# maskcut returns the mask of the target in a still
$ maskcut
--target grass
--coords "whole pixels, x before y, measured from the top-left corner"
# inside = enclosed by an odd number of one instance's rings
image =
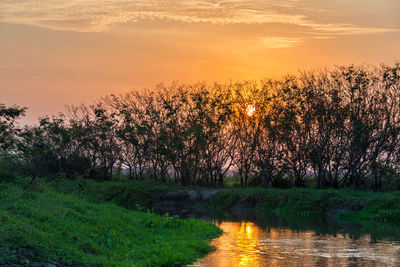
[[[258,214],[265,214],[273,211],[279,213],[289,213],[299,215],[303,215],[324,214],[336,209],[339,212],[337,216],[341,219],[345,220],[360,221],[370,221],[399,224],[400,222],[400,192],[376,193],[363,191],[343,190],[288,189],[245,188],[247,189],[232,189],[219,193],[213,201],[213,206],[219,209],[226,210],[238,204],[251,209],[255,209]]]
[[[349,189],[336,190],[332,189],[320,190],[291,188],[293,189],[237,188],[230,188],[218,194],[212,201],[212,210],[226,211],[238,204],[256,211],[261,216],[271,212],[307,216],[315,214],[322,215],[334,209],[339,210],[337,217],[343,220],[380,222],[396,224],[400,224],[400,192],[375,193],[367,191],[356,191]],[[77,193],[92,201],[110,201],[118,205],[131,208],[138,204],[147,207],[152,207],[152,204],[160,199],[167,191],[186,189],[175,185],[168,185],[142,181],[106,182],[98,182],[81,179],[75,180],[60,179],[52,184],[59,190],[68,193]]]
[[[41,182],[32,190],[24,189],[25,181],[21,183],[0,183],[0,266],[24,265],[31,266],[39,262],[57,261],[67,265],[78,266],[179,266],[189,264],[210,251],[209,241],[221,233],[220,229],[212,224],[197,220],[182,220],[177,217],[159,216],[149,212],[132,211],[110,203],[94,202],[75,193],[63,193],[58,189]]]
[[[209,223],[196,220],[182,220],[178,217],[158,216],[147,210],[167,192],[186,188],[147,182],[135,181],[113,182],[98,182],[81,179],[71,180],[57,179],[52,182],[44,182],[40,179],[34,188],[27,189],[28,180],[0,183],[0,266],[21,265],[34,266],[35,263],[56,261],[67,265],[78,266],[177,266],[189,264],[210,251],[209,241],[221,233],[220,229]],[[261,218],[273,211],[278,214],[292,214],[297,222],[301,216],[321,215],[336,209],[339,213],[336,216],[343,220],[362,222],[367,232],[375,232],[378,237],[388,235],[388,227],[392,227],[389,235],[400,236],[397,226],[400,222],[400,192],[376,193],[362,191],[342,190],[231,188],[219,193],[212,199],[210,210],[228,210],[238,204],[255,211]],[[128,210],[137,207],[143,212]],[[388,222],[394,226],[386,226]]]
[[[160,199],[161,196],[167,192],[178,188],[177,186],[162,184],[146,181],[122,181],[124,182],[116,181],[111,182],[105,181],[97,181],[78,178],[74,180],[62,179],[57,179],[51,182],[52,187],[61,192],[72,194],[76,194],[90,201],[93,201],[97,203],[110,202],[123,207],[131,209],[136,207],[136,205],[147,207],[151,207],[154,202]]]
[[[336,190],[332,189],[317,190],[313,189],[300,189],[296,188],[288,189],[243,188],[229,188],[218,194],[212,201],[212,210],[226,211],[238,204],[256,211],[261,216],[271,212],[307,216],[315,214],[322,215],[334,209],[339,210],[337,217],[343,220],[380,222],[396,224],[400,224],[400,191],[377,193],[366,191],[356,191],[349,189]],[[91,201],[110,201],[123,207],[132,208],[138,204],[145,207],[152,207],[152,204],[160,199],[162,195],[169,191],[184,189],[175,185],[168,185],[151,182],[141,181],[107,182],[98,182],[81,179],[75,180],[60,179],[54,182],[53,186],[62,192],[79,194]]]

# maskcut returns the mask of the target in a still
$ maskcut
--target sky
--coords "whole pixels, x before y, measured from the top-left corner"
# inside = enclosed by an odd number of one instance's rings
[[[29,107],[24,122],[35,122],[40,117],[64,111],[65,105],[89,104],[102,96],[127,92],[133,89],[153,88],[156,84],[176,81],[190,83],[202,81],[211,82],[217,81],[221,82],[275,78],[300,71],[333,67],[337,65],[394,63],[400,59],[400,0],[288,0],[284,1],[262,0],[162,0],[0,0],[0,103]]]

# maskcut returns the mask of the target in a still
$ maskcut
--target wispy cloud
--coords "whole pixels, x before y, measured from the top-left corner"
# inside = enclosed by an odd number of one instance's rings
[[[333,36],[334,35],[351,35],[372,34],[387,33],[394,32],[398,32],[398,29],[390,28],[383,28],[365,27],[361,27],[351,24],[326,24],[306,23],[301,25],[312,29],[312,34],[324,34],[325,36],[329,35]]]
[[[287,14],[276,11],[272,9],[255,9],[240,5],[244,1],[232,1],[228,2],[222,1],[179,1],[171,0],[162,2],[154,0],[136,0],[132,1],[122,0],[94,0],[85,2],[77,0],[64,1],[58,0],[51,0],[44,2],[36,0],[22,0],[18,2],[11,0],[0,1],[0,22],[25,24],[59,30],[65,30],[87,32],[97,32],[106,31],[110,26],[120,23],[136,21],[146,19],[155,19],[186,22],[187,23],[207,23],[224,25],[225,24],[251,24],[274,23],[299,24],[308,22],[302,14]]]
[[[302,38],[280,37],[263,37],[258,40],[260,41],[260,45],[264,48],[268,48],[272,49],[277,48],[284,48],[293,47],[303,42],[305,40]]]
[[[100,32],[105,31],[115,24],[151,19],[177,21],[188,23],[203,23],[224,25],[229,24],[281,24],[296,25],[302,27],[305,34],[322,35],[343,35],[383,33],[397,31],[399,29],[364,27],[351,24],[328,23],[326,24],[318,23],[307,17],[303,12],[305,8],[301,1],[293,0],[278,4],[274,1],[268,0],[263,1],[253,0],[194,0],[184,1],[168,0],[164,1],[150,0],[89,0],[85,1],[79,0],[49,0],[45,1],[39,0],[1,0],[0,5],[0,22],[32,25],[57,30],[62,30],[82,32]],[[313,7],[306,7],[312,10]]]

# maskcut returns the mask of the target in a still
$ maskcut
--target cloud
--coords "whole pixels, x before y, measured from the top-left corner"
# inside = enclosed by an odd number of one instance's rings
[[[5,0],[0,3],[0,22],[25,24],[59,30],[66,30],[84,32],[98,32],[105,31],[111,26],[120,23],[133,22],[145,19],[155,19],[186,22],[187,23],[234,24],[251,24],[274,23],[284,23],[293,24],[306,23],[305,16],[297,14],[286,14],[267,9],[261,9],[245,8],[240,5],[241,1],[224,2],[224,1],[215,2],[209,1],[179,1],[171,0],[162,2],[153,0],[136,0],[132,1],[122,0],[94,0],[88,1],[72,0],[66,1],[62,0],[50,0],[45,2],[36,0],[22,0],[18,2],[11,0]]]
[[[261,47],[273,49],[276,48],[284,48],[293,47],[303,42],[304,40],[305,39],[301,38],[281,37],[263,37],[259,39]]]
[[[285,1],[284,4],[269,0],[262,1],[256,0],[190,0],[186,1],[170,0],[161,1],[155,0],[67,0],[18,0],[1,0],[0,5],[0,22],[9,23],[25,24],[57,30],[84,32],[101,32],[106,31],[115,24],[138,21],[148,19],[174,21],[189,23],[203,23],[223,25],[230,24],[283,24],[296,25],[302,27],[304,33],[323,36],[384,33],[398,31],[398,29],[384,28],[362,27],[351,24],[337,24],[333,23],[321,24],[314,22],[302,12],[306,9],[312,9],[312,6],[306,7],[298,0]]]
[[[312,23],[310,24],[306,23],[301,26],[309,27],[312,31],[311,34],[322,34],[326,36],[341,35],[351,35],[372,34],[387,33],[394,32],[398,32],[398,29],[390,28],[381,28],[365,27],[361,27],[351,24],[318,24]]]

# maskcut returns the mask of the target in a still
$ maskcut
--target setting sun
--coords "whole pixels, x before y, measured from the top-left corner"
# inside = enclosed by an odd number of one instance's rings
[[[256,111],[255,105],[251,104],[247,106],[246,110],[246,114],[250,117],[252,117],[255,113],[255,109]]]

